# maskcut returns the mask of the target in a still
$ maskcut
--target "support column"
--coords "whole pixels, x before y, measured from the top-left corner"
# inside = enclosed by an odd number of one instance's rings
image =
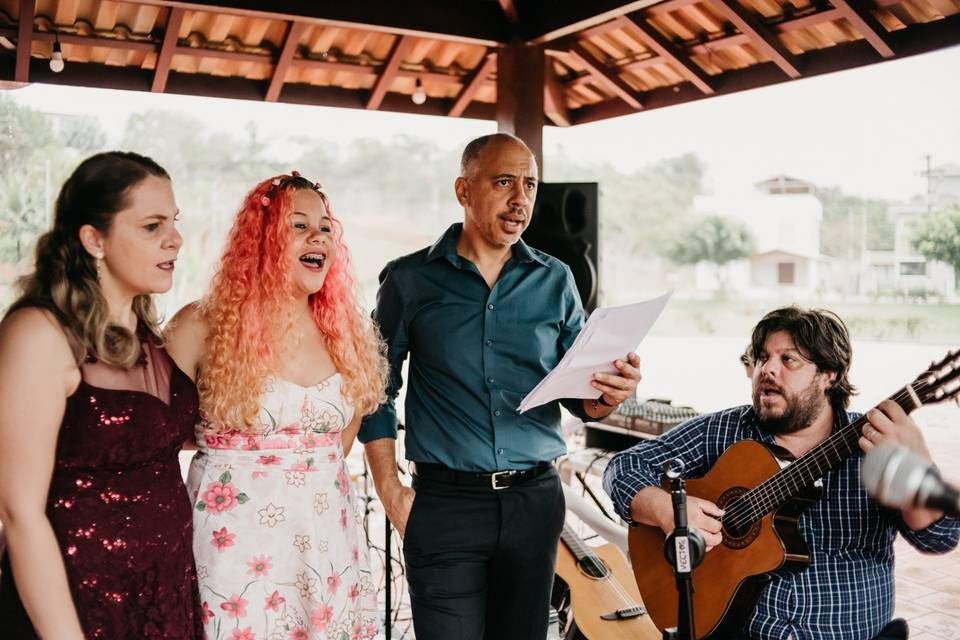
[[[544,75],[545,61],[543,45],[528,45],[516,38],[512,43],[499,47],[497,59],[497,95],[496,116],[499,132],[512,134],[523,140],[535,154],[541,179],[543,172],[543,128],[545,123],[544,108]]]

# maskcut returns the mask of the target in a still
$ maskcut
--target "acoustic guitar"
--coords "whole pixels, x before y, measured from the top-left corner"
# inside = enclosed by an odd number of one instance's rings
[[[613,544],[591,547],[565,523],[561,536],[561,543],[558,548],[556,573],[570,588],[573,619],[582,635],[589,640],[659,640],[662,636],[646,613],[626,559],[620,549]]]
[[[801,569],[810,563],[809,548],[799,535],[797,524],[802,511],[820,496],[813,484],[860,449],[857,443],[868,420],[862,417],[837,431],[807,453],[783,466],[780,461],[790,461],[789,453],[782,448],[753,441],[741,441],[729,447],[703,478],[686,481],[687,494],[708,500],[725,510],[722,520],[722,542],[705,555],[703,562],[693,573],[695,638],[717,640],[737,636],[751,615],[771,572],[785,567]],[[678,597],[673,570],[664,558],[665,535],[659,527],[638,525],[629,532],[629,547],[639,591],[655,625],[661,629],[678,626]],[[940,402],[956,396],[960,390],[960,350],[949,354],[891,397],[908,413],[922,405]]]

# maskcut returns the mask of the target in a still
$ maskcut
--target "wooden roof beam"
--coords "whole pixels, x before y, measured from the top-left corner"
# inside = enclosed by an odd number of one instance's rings
[[[157,60],[151,88],[151,92],[164,93],[169,75],[171,62],[177,46],[178,36],[185,13],[184,9],[175,7],[170,10],[160,50],[157,56]]]
[[[307,26],[304,22],[293,21],[289,25],[282,49],[276,63],[265,97],[265,101],[274,102],[278,100],[287,73],[290,67],[300,40]]]
[[[544,113],[556,126],[568,127],[572,125],[572,121],[566,101],[566,95],[564,87],[557,76],[553,60],[548,58],[545,62],[544,91]]]
[[[392,0],[368,0],[348,2],[305,2],[301,0],[273,0],[269,2],[255,2],[251,0],[135,0],[139,4],[159,5],[213,13],[224,13],[276,20],[295,21],[391,34],[399,34],[489,46],[508,41],[511,31],[499,5],[488,2],[451,2],[447,0],[421,0],[403,3]]]
[[[514,0],[498,0],[500,6],[506,19],[511,25],[515,25],[519,23],[519,15],[516,8]]]
[[[895,55],[886,35],[887,31],[867,9],[857,9],[847,0],[830,0],[834,6],[853,26],[876,51],[884,58],[890,58]]]
[[[400,65],[413,42],[412,36],[401,35],[396,38],[381,72],[371,91],[366,107],[369,111],[378,109],[400,69]]]
[[[671,64],[678,72],[702,92],[709,95],[715,93],[715,88],[712,80],[697,63],[693,61],[687,53],[677,49],[658,31],[647,23],[639,12],[619,19],[625,31],[634,33],[648,49]]]
[[[24,83],[29,82],[29,70],[33,38],[33,24],[36,13],[36,0],[21,0],[18,22],[18,38],[16,51],[15,74],[14,81]]]
[[[464,82],[462,87],[447,115],[451,117],[460,117],[469,105],[477,92],[483,85],[495,68],[497,56],[496,52],[489,52],[484,60],[477,67],[471,76]]]
[[[750,37],[751,43],[759,49],[766,55],[789,77],[795,79],[801,75],[794,57],[780,41],[776,34],[771,28],[764,24],[754,15],[742,7],[737,0],[710,0],[712,6],[742,33]]]
[[[574,42],[569,49],[569,53],[583,66],[589,71],[599,85],[622,100],[635,110],[643,109],[643,105],[635,91],[614,71],[609,70],[602,62],[598,60],[582,45]]]

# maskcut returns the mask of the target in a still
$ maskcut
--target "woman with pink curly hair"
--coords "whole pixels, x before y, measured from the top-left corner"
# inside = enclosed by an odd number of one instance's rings
[[[357,302],[343,230],[320,187],[295,173],[264,180],[243,201],[207,297],[182,309],[170,323],[166,347],[182,369],[197,380],[203,417],[196,430],[199,450],[191,464],[187,485],[193,500],[194,539],[204,623],[208,638],[372,638],[380,636],[380,619],[344,456],[349,452],[363,416],[374,411],[384,396],[386,367],[377,333]]]

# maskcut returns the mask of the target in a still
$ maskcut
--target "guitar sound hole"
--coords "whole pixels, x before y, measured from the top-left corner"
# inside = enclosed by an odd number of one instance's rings
[[[577,562],[578,567],[581,572],[589,578],[600,579],[609,575],[609,569],[603,561],[598,558],[592,557],[585,557]]]
[[[738,503],[738,498],[749,490],[740,486],[729,489],[718,498],[716,504],[727,512],[723,520],[723,527],[722,532],[724,545],[730,548],[737,549],[745,548],[755,540],[759,532],[760,526],[760,520],[756,521],[743,512],[742,508]]]

